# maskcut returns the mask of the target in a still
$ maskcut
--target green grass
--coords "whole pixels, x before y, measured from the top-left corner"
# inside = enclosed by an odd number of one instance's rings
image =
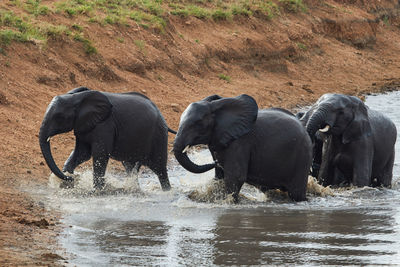
[[[12,30],[1,30],[0,33],[0,45],[7,45],[11,44],[12,41],[23,42],[29,41],[28,40],[28,36],[25,34],[21,34],[23,33]]]
[[[213,20],[218,21],[225,20],[229,20],[227,19],[231,18],[232,14],[228,11],[222,10],[223,9],[219,9],[215,10],[212,14],[212,16]]]
[[[304,51],[308,49],[306,45],[300,42],[298,42],[296,43],[299,49],[304,50]]]
[[[145,45],[146,45],[145,41],[141,40],[134,40],[134,43],[138,48],[141,53],[146,54]]]
[[[126,20],[122,17],[117,15],[111,14],[105,17],[103,21],[103,25],[108,24],[112,24],[110,25],[115,24],[122,25],[125,21]]]
[[[389,17],[386,15],[385,15],[382,20],[383,22],[386,26],[390,26],[390,24]]]
[[[41,5],[41,1],[39,0],[27,0],[24,5],[24,8],[27,12],[36,16],[43,15],[47,15],[50,11],[49,7],[44,5]]]
[[[211,12],[204,8],[197,6],[193,5],[189,5],[188,8],[189,16],[192,16],[197,18],[202,19],[210,18],[211,16]]]
[[[272,1],[264,0],[237,0],[229,3],[219,0],[192,1],[188,0],[174,1],[171,0],[168,6],[171,10],[169,12],[170,14],[182,17],[188,17],[192,16],[201,19],[212,19],[215,21],[221,21],[228,20],[237,16],[244,16],[249,17],[255,14],[264,14],[264,17],[269,19],[279,14],[280,14],[279,6]]]
[[[85,23],[95,23],[105,27],[115,27],[137,25],[147,30],[153,30],[159,33],[165,32],[168,16],[191,17],[204,20],[212,20],[216,22],[233,20],[239,16],[247,17],[256,16],[263,19],[270,19],[280,15],[281,9],[290,12],[304,12],[308,9],[302,0],[233,0],[229,1],[215,0],[60,0],[54,1],[32,0],[9,0],[8,5],[20,9],[16,14],[11,11],[0,9],[0,47],[8,45],[14,42],[34,42],[45,43],[51,38],[66,37],[83,43],[87,53],[92,54],[97,52],[91,41],[81,36],[89,36],[85,32]],[[48,15],[59,16],[64,16],[71,19],[71,26],[50,23],[52,19],[42,19]],[[79,24],[73,22],[79,20]]]
[[[244,16],[249,17],[253,15],[253,12],[244,6],[242,5],[233,5],[231,11],[232,15],[237,16]]]
[[[36,41],[40,41],[45,43],[49,38],[54,38],[58,37],[62,35],[68,35],[70,31],[67,26],[63,25],[55,25],[50,23],[44,22],[33,22],[29,17],[25,17],[21,18],[10,11],[0,11],[0,26],[5,26],[5,29],[0,30],[0,45],[9,45],[13,41],[19,42]]]
[[[97,53],[97,49],[95,48],[90,40],[86,38],[81,34],[75,34],[73,37],[74,40],[77,41],[82,42],[83,44],[84,49],[86,54],[91,55],[91,54],[95,54]]]
[[[90,15],[94,8],[92,1],[74,0],[69,0],[65,1],[60,1],[55,4],[57,14],[58,13],[62,13],[70,17],[80,14]]]
[[[227,81],[229,84],[231,80],[231,77],[227,75],[223,74],[219,74],[218,77],[219,79]]]
[[[279,0],[279,1],[283,6],[286,11],[291,12],[295,12],[293,13],[300,12],[306,12],[307,10],[306,6],[305,5],[302,0]]]
[[[63,14],[68,17],[72,17],[81,15],[85,15],[89,17],[88,21],[92,23],[98,23],[104,26],[109,25],[129,25],[128,20],[132,20],[140,24],[146,24],[145,28],[153,27],[159,30],[163,30],[166,24],[163,16],[167,13],[162,7],[162,1],[156,0],[66,0],[55,3],[56,12]]]
[[[83,31],[83,27],[81,25],[77,24],[74,24],[70,27],[73,29],[79,32],[82,32]]]
[[[11,11],[6,11],[0,10],[0,24],[4,29],[0,29],[0,46],[4,47],[9,45],[13,42],[32,42],[44,44],[50,39],[54,39],[65,36],[73,36],[73,40],[82,42],[86,53],[89,54],[97,53],[96,49],[93,45],[91,41],[79,35],[83,32],[83,27],[77,24],[73,24],[70,29],[68,26],[60,24],[56,25],[49,23],[35,20],[36,15],[32,14],[33,17],[26,16],[22,17],[18,16]],[[40,3],[40,1],[35,1],[35,3]],[[26,2],[32,2],[31,0]]]
[[[6,26],[17,29],[17,30],[21,32],[25,32],[32,26],[27,22],[27,18],[22,18],[16,15],[11,11],[1,11],[0,9],[0,26]]]
[[[211,18],[211,11],[205,8],[195,5],[191,4],[187,5],[171,4],[168,6],[173,9],[170,12],[170,14],[182,17],[187,17],[192,16],[201,19]]]

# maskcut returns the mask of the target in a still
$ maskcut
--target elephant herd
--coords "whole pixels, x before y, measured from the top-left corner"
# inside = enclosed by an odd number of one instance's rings
[[[180,164],[191,173],[202,173],[215,168],[215,179],[224,179],[226,194],[231,194],[237,202],[240,189],[245,182],[255,186],[264,192],[270,189],[280,189],[287,192],[290,198],[295,201],[306,201],[306,187],[310,172],[325,186],[343,186],[351,184],[357,186],[379,186],[390,187],[395,154],[394,149],[397,134],[395,124],[384,115],[368,108],[358,97],[336,94],[325,94],[307,111],[294,115],[290,111],[279,108],[259,109],[257,103],[251,96],[245,95],[229,98],[213,95],[190,104],[182,114],[177,133],[169,128],[156,105],[147,97],[139,93],[110,93],[91,90],[85,87],[80,87],[54,98],[48,106],[40,129],[39,140],[42,153],[51,171],[68,185],[73,187],[73,179],[71,175],[79,164],[93,158],[93,180],[95,189],[100,190],[105,186],[104,176],[109,158],[121,161],[128,174],[137,170],[142,166],[147,166],[158,176],[162,189],[167,191],[171,188],[167,172],[167,148],[168,132],[176,134],[173,146],[173,153]],[[57,166],[52,156],[50,145],[50,137],[73,130],[76,138],[75,148],[65,163],[62,172]],[[215,162],[199,166],[191,161],[187,154],[187,148],[200,144],[207,145]]]

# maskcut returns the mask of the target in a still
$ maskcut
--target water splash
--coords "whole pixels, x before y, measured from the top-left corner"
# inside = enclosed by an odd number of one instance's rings
[[[234,202],[233,196],[231,194],[227,195],[225,192],[225,185],[223,180],[212,180],[212,181],[194,190],[188,194],[188,198],[194,201],[201,202],[210,203],[229,204],[233,204]]]
[[[105,187],[101,190],[95,190],[93,183],[93,172],[87,168],[86,170],[78,171],[73,174],[67,174],[68,176],[72,176],[75,180],[71,183],[66,182],[56,176],[52,173],[49,177],[48,184],[49,187],[56,190],[61,194],[70,195],[80,195],[84,196],[93,195],[101,195],[124,194],[142,194],[138,180],[139,175],[140,177],[140,172],[133,172],[129,175],[124,175],[118,172],[107,172],[105,176]]]
[[[315,177],[309,176],[308,178],[307,189],[307,193],[315,196],[319,196],[323,197],[328,196],[333,196],[334,194],[333,190],[329,187],[331,186],[325,187],[318,183],[318,182]]]

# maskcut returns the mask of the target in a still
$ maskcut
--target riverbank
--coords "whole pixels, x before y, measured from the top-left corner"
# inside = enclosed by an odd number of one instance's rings
[[[138,91],[147,95],[157,104],[171,128],[177,129],[180,115],[188,104],[211,94],[217,94],[228,97],[244,93],[254,96],[261,108],[276,106],[292,109],[311,103],[327,92],[336,92],[360,96],[369,92],[382,92],[400,87],[400,63],[397,59],[400,52],[400,21],[397,1],[368,1],[369,5],[346,3],[350,1],[304,1],[306,9],[293,12],[280,6],[279,13],[270,18],[256,11],[251,15],[236,15],[226,19],[201,18],[191,15],[174,15],[166,1],[161,8],[167,12],[162,15],[166,23],[162,30],[149,24],[148,28],[135,21],[128,21],[129,27],[121,23],[105,24],[89,22],[90,18],[87,14],[68,15],[49,11],[45,14],[28,13],[26,5],[16,6],[10,0],[0,3],[1,9],[22,17],[27,15],[34,26],[39,21],[66,26],[78,35],[72,37],[65,34],[51,35],[48,40],[30,39],[26,42],[12,42],[0,49],[0,119],[1,123],[0,162],[0,265],[54,265],[63,256],[56,253],[56,237],[62,226],[58,224],[59,213],[46,210],[45,205],[24,192],[24,188],[46,185],[49,171],[41,155],[37,137],[42,118],[48,104],[54,96],[82,85],[93,89],[114,92]],[[52,146],[56,162],[61,166],[73,148],[74,140],[72,134],[55,137]],[[2,12],[1,29],[15,29],[6,23]],[[53,8],[52,1],[42,1],[41,5]],[[95,51],[87,52],[92,45]],[[174,140],[170,134],[169,143]]]

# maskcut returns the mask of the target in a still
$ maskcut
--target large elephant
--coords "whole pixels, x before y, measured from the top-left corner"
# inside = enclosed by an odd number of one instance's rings
[[[40,129],[39,140],[42,153],[51,171],[60,178],[66,181],[73,181],[73,177],[67,176],[64,172],[72,173],[77,166],[93,157],[93,167],[94,185],[96,189],[104,188],[104,176],[109,158],[121,161],[127,172],[139,169],[141,165],[147,166],[157,174],[163,190],[170,190],[170,185],[166,169],[167,159],[167,147],[168,131],[174,132],[168,128],[166,123],[158,108],[150,99],[143,95],[135,92],[127,93],[110,93],[91,90],[85,87],[79,87],[65,94],[54,97],[47,109]],[[57,166],[52,156],[50,145],[50,138],[58,134],[65,133],[73,130],[76,138],[75,148],[65,163],[62,172]]]
[[[274,109],[258,110],[257,104],[253,98],[245,94],[234,98],[224,98],[214,95],[190,104],[182,114],[178,132],[175,139],[173,149],[175,157],[182,166],[189,171],[196,173],[202,173],[216,167],[216,178],[223,178],[227,194],[231,194],[237,203],[239,192],[244,182],[255,186],[264,191],[268,189],[281,189],[288,192],[290,198],[296,201],[306,200],[306,190],[308,174],[312,158],[312,145],[305,129],[292,113],[282,109]],[[206,143],[215,161],[213,164],[197,165],[190,160],[186,152],[187,147]]]
[[[305,113],[301,120],[306,127],[308,133],[313,140],[317,137],[323,141],[316,142],[320,156],[315,157],[314,160],[320,160],[321,166],[318,175],[318,180],[324,185],[335,185],[352,184],[356,186],[383,186],[387,187],[391,186],[392,176],[392,172],[395,154],[394,147],[396,141],[397,133],[394,123],[388,118],[379,112],[370,109],[357,97],[339,94],[325,94]]]

